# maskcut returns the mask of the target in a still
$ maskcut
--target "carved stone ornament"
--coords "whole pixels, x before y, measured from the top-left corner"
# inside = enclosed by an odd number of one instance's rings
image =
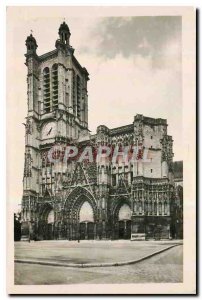
[[[27,121],[25,125],[26,134],[32,134],[33,130],[33,125],[32,127],[31,119],[29,118],[27,118]]]

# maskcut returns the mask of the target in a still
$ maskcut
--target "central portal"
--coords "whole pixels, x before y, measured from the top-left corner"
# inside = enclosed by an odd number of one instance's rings
[[[91,205],[90,205],[88,201],[85,201],[82,205],[80,209],[79,216],[79,239],[82,240],[87,240],[94,239],[94,220],[93,209]]]

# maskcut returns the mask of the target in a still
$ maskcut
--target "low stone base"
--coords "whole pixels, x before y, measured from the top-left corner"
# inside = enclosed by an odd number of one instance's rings
[[[133,233],[135,234],[131,234],[131,241],[136,241],[145,240],[145,233]]]

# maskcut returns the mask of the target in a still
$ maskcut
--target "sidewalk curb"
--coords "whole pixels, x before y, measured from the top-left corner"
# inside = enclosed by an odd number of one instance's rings
[[[151,254],[145,256],[139,259],[122,262],[106,263],[95,263],[79,264],[71,263],[65,264],[56,262],[36,261],[19,259],[15,259],[14,262],[16,263],[33,264],[51,266],[66,267],[81,268],[100,267],[122,266],[125,265],[135,264],[150,258],[165,251],[177,246],[182,245],[183,245],[183,243],[177,244],[175,244],[168,247],[155,252]]]

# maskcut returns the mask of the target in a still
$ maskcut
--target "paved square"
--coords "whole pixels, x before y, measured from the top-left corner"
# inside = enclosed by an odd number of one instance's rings
[[[182,245],[179,245],[138,263],[124,266],[102,267],[77,268],[52,266],[35,264],[19,263],[15,263],[15,284],[60,284],[93,283],[126,283],[149,282],[182,282],[183,263],[182,254]],[[41,242],[20,242],[15,244],[15,255],[16,259],[50,262],[78,263],[119,262],[138,259],[157,251],[167,248],[175,243],[171,241],[160,242],[144,241],[140,242],[120,241],[105,242],[103,241],[84,241],[80,243],[76,242],[60,241],[45,241]]]
[[[122,240],[118,241],[82,241],[79,243],[76,241],[51,241],[31,242],[32,243],[25,242],[21,242],[15,243],[15,259],[24,259],[36,261],[59,262],[79,264],[96,263],[115,263],[128,261],[140,259],[155,252],[166,248],[177,243],[174,241],[162,241],[158,242],[154,241],[133,241]]]

